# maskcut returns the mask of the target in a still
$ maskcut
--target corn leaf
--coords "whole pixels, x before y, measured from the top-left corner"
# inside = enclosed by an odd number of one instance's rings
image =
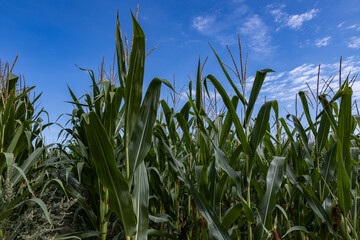
[[[264,234],[264,230],[263,225],[264,225],[266,229],[270,230],[271,226],[272,218],[272,213],[275,208],[276,202],[276,196],[280,188],[284,171],[284,165],[285,157],[275,157],[272,161],[269,168],[267,175],[266,182],[266,190],[265,194],[261,200],[259,207],[259,212],[260,218],[258,221],[255,232],[255,239],[262,239]]]
[[[117,167],[115,159],[114,150],[106,131],[95,112],[90,112],[87,116],[83,116],[86,122],[85,127],[86,133],[88,138],[89,148],[92,156],[92,160],[96,168],[97,173],[103,185],[107,187],[109,191],[109,195],[110,209],[115,212],[117,216],[121,219],[127,236],[134,236],[136,232],[136,221],[130,194],[128,184],[124,177]]]

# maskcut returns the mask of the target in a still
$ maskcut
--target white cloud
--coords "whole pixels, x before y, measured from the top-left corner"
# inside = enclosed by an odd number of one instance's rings
[[[191,27],[208,38],[210,38],[222,45],[232,45],[237,43],[236,30],[234,33],[234,29],[239,29],[247,13],[249,8],[246,4],[242,3],[245,0],[235,0],[231,5],[232,7],[230,12],[226,11],[226,13],[223,8],[214,9],[210,12],[205,14],[200,15],[196,15],[192,18]]]
[[[180,98],[180,100],[188,100],[189,98],[189,90],[185,91],[181,91],[179,96]],[[192,89],[191,94],[191,95],[193,98],[196,94],[196,90]]]
[[[312,18],[316,16],[316,14],[318,11],[317,9],[313,9],[305,13],[298,15],[293,15],[289,16],[289,21],[288,19],[287,25],[291,28],[297,29],[301,27],[304,22],[307,21],[311,20]]]
[[[213,24],[215,21],[215,17],[213,16],[198,16],[193,19],[192,27],[199,31],[200,32],[204,32],[210,29]]]
[[[327,37],[326,37],[319,39],[316,40],[315,43],[316,46],[319,47],[327,46],[329,44],[329,40],[332,38],[329,36]]]
[[[292,69],[291,70],[278,73],[269,73],[266,78],[260,93],[262,96],[265,95],[267,100],[275,99],[285,106],[291,103],[295,99],[295,95],[300,91],[309,91],[306,82],[315,93],[318,70],[318,65],[306,63]],[[326,80],[332,76],[336,76],[331,85],[331,87],[335,92],[338,88],[338,84],[339,62],[321,64],[320,79],[324,79]],[[349,72],[353,74],[360,73],[360,57],[349,57],[342,60],[342,79],[345,79]],[[360,99],[360,82],[356,82],[353,86],[353,99]],[[248,93],[251,88],[251,84],[247,84]],[[324,81],[320,80],[320,91]],[[328,92],[331,89],[327,89]]]
[[[240,27],[240,31],[241,33],[249,38],[249,42],[248,43],[249,47],[257,53],[261,53],[267,55],[271,52],[270,39],[271,38],[268,32],[268,29],[265,23],[258,15],[254,15],[254,16],[248,18],[244,24]]]
[[[349,48],[360,49],[360,37],[352,37],[350,40],[350,42],[348,42],[348,46]]]
[[[275,75],[271,75],[267,76],[267,83],[264,84],[268,84],[270,82],[275,81],[281,78],[285,75],[286,72],[280,72],[282,73],[278,73]]]
[[[282,9],[284,6],[283,4],[280,8],[271,10],[270,12],[275,18],[275,22],[279,23],[284,22],[286,22],[288,18],[288,14],[287,13],[282,11]]]
[[[198,16],[194,18],[193,19],[192,27],[202,34],[213,38],[220,44],[224,46],[227,45],[232,45],[236,43],[236,40],[235,35],[226,33],[223,28],[223,20],[219,19],[219,20],[214,16]]]
[[[355,24],[348,26],[347,29],[355,29],[357,26],[357,24]]]
[[[310,64],[304,64],[300,66],[293,69],[294,70],[289,71],[289,74],[293,77],[298,77],[304,75],[308,75],[312,73],[313,70],[314,72],[314,66],[316,65]]]
[[[306,63],[286,71],[268,73],[266,77],[258,98],[257,107],[260,107],[262,103],[262,99],[266,99],[267,101],[278,100],[280,109],[284,106],[291,112],[295,105],[295,96],[300,91],[307,91],[312,102],[314,104],[312,93],[309,92],[308,84],[314,95],[316,95],[318,72],[318,64]],[[330,93],[331,91],[329,87],[324,92],[326,85],[323,89],[324,81],[334,77],[334,78],[330,85],[331,89],[336,92],[339,84],[338,80],[339,68],[339,64],[338,60],[333,62],[321,64],[320,79],[320,85],[319,92],[324,93]],[[360,56],[354,56],[343,59],[342,64],[342,80],[343,82],[346,78],[350,71],[351,73],[350,77],[355,76],[352,74],[356,74],[360,73]],[[353,100],[360,100],[360,82],[356,82],[352,85],[353,95]],[[255,75],[247,76],[246,87],[246,97],[249,98]],[[301,106],[301,104],[298,97],[298,106]]]
[[[273,8],[273,5],[268,5],[269,10],[270,8],[270,12],[274,17],[275,22],[276,22],[280,24],[280,26],[277,30],[285,26],[294,29],[300,29],[304,22],[309,21],[314,18],[319,11],[319,10],[314,8],[304,13],[291,15],[284,11],[283,10],[284,6],[286,5],[282,5],[278,8]]]
[[[345,22],[344,21],[340,23],[337,25],[337,28],[341,28],[344,24]]]
[[[338,23],[337,27],[343,30],[353,30],[360,31],[360,26],[359,24],[355,24],[349,25],[345,27],[344,24],[346,22],[343,22],[339,24]]]

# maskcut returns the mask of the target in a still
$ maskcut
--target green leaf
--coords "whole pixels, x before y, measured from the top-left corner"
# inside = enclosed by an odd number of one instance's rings
[[[98,176],[104,186],[108,188],[109,194],[110,209],[115,212],[117,216],[121,219],[127,236],[134,236],[136,232],[136,220],[131,198],[128,184],[124,177],[117,167],[114,150],[109,138],[104,127],[101,123],[96,113],[91,111],[88,115],[88,119],[84,116],[85,122],[85,128],[93,163],[94,163]]]
[[[258,146],[262,140],[266,131],[268,123],[269,123],[270,113],[272,105],[277,105],[277,101],[275,100],[276,101],[271,101],[267,102],[261,107],[257,117],[256,120],[254,128],[251,133],[250,138],[250,144],[253,152],[256,152],[256,150]]]
[[[122,39],[120,23],[119,18],[119,13],[117,13],[117,23],[115,32],[116,46],[117,59],[118,67],[118,73],[121,87],[124,89],[125,87],[126,77],[127,73],[125,55],[124,48]]]
[[[345,216],[351,207],[352,203],[351,195],[352,197],[350,178],[352,166],[352,162],[350,152],[351,123],[352,119],[351,113],[352,109],[351,96],[352,98],[352,91],[347,82],[343,87],[341,93],[341,100],[339,116],[338,127],[335,131],[336,131],[337,142],[336,159],[338,166],[337,184],[338,186],[337,195],[340,209]],[[333,128],[337,126],[334,123]],[[327,111],[328,115],[330,114],[329,111]]]
[[[234,222],[242,215],[242,207],[241,203],[238,203],[234,205],[226,211],[223,218],[222,219],[222,223],[226,229],[229,229]]]
[[[23,163],[20,167],[20,168],[24,173],[26,175],[28,171],[36,165],[36,163],[40,161],[44,148],[37,148]],[[15,186],[21,179],[21,174],[18,172],[14,172],[11,177],[11,181]]]
[[[186,186],[189,189],[190,193],[194,199],[197,206],[201,214],[207,221],[211,230],[210,230],[216,239],[230,239],[229,235],[225,228],[220,221],[219,218],[213,208],[209,205],[207,201],[201,193],[199,193],[187,175],[184,173],[182,164],[175,158],[172,152],[166,143],[162,142],[162,147],[163,146],[165,151],[169,154],[176,170],[180,175]]]
[[[307,233],[308,233],[308,232],[306,228],[307,227],[301,226],[294,226],[288,229],[288,231],[281,237],[284,238],[289,234],[294,231],[301,231]]]
[[[234,90],[236,94],[243,104],[244,106],[247,105],[247,102],[244,96],[240,93],[238,89],[230,77],[223,64],[219,57],[215,51],[210,44],[209,44],[215,55],[225,75],[230,84]]]
[[[318,151],[320,152],[325,146],[328,140],[328,138],[330,127],[330,123],[328,117],[327,118],[326,114],[323,114],[321,118],[318,132],[317,147]]]
[[[165,208],[166,212],[172,216],[176,216],[175,212],[174,211],[174,207],[173,202],[170,195],[167,190],[167,188],[163,187],[164,185],[160,178],[160,174],[158,170],[159,169],[152,167],[154,168],[150,168],[150,173],[149,182],[151,186],[152,190],[160,201],[161,201]]]
[[[126,108],[125,121],[125,144],[127,145],[130,140],[136,122],[137,116],[140,110],[142,95],[143,82],[145,62],[145,36],[140,26],[132,14],[133,22],[133,44],[130,56],[130,61],[128,73],[126,81],[125,96],[125,104]]]
[[[176,142],[176,135],[175,124],[172,116],[173,114],[168,105],[164,100],[161,100],[161,104],[165,117],[166,122],[166,126],[167,126],[170,138],[174,145]]]
[[[82,107],[83,105],[79,103],[78,99],[77,98],[69,86],[68,85],[68,89],[70,94],[73,99],[73,102],[69,102],[76,105],[78,109],[79,112],[78,113],[80,116],[83,112],[84,114],[84,111]]]
[[[4,109],[3,114],[2,120],[4,123],[14,121],[14,119],[9,119],[10,114],[11,110],[15,107],[14,106],[15,90],[9,91],[10,93],[7,100],[6,99],[6,104]]]
[[[336,159],[338,164],[337,185],[338,187],[337,194],[339,206],[343,214],[346,215],[351,207],[352,203],[352,201],[351,196],[352,198],[351,187],[350,178],[345,168],[345,165],[343,160],[342,147],[341,142],[337,141]]]
[[[12,165],[14,162],[14,154],[12,153],[1,152],[0,155],[0,176],[2,176],[2,173],[5,168],[6,167]]]
[[[45,203],[40,199],[38,198],[33,198],[28,201],[30,201],[36,203],[38,205],[39,205],[46,217],[46,218],[50,225],[52,225],[52,220],[51,222],[50,214]]]
[[[241,193],[241,180],[239,175],[229,164],[223,151],[213,144],[214,146],[215,152],[215,156],[218,160],[219,164],[224,171],[236,182],[237,187],[237,191]]]
[[[103,118],[104,126],[108,134],[112,141],[113,142],[114,137],[119,133],[117,132],[116,131],[116,127],[118,119],[119,111],[121,103],[123,97],[121,88],[115,88],[115,89],[111,91],[107,94],[106,93],[104,97],[105,99],[105,108],[103,114]],[[110,81],[105,81],[104,80],[103,85],[105,89],[105,84],[109,86],[110,89]]]
[[[149,220],[149,186],[147,173],[146,168],[143,161],[139,166],[135,172],[134,177],[134,185],[133,198],[135,205],[134,209],[137,217],[136,232],[134,239],[137,240],[147,239]]]
[[[325,199],[328,192],[328,191],[325,184],[328,184],[326,185],[331,186],[331,180],[333,180],[336,168],[336,154],[337,144],[335,141],[334,143],[327,152],[324,158],[322,167],[320,171],[321,174],[324,181],[324,183],[322,185],[322,193],[323,199]]]
[[[337,136],[338,142],[341,142],[342,152],[342,156],[347,174],[348,175],[350,176],[352,166],[351,162],[350,149],[351,126],[352,116],[352,91],[350,87],[346,84],[342,92],[340,108],[338,123],[338,127]]]
[[[301,100],[305,115],[308,122],[309,126],[313,133],[316,138],[317,135],[316,129],[312,121],[309,109],[308,103],[306,97],[308,97],[309,93],[307,92],[301,91],[298,93]]]
[[[6,152],[13,153],[16,158],[18,152],[19,146],[24,143],[21,138],[23,135],[25,128],[25,126],[26,122],[22,122],[20,126],[17,129],[12,137],[8,147],[6,148]]]
[[[77,232],[61,235],[62,236],[57,236],[56,235],[55,240],[59,240],[76,239],[86,239],[92,237],[99,237],[101,236],[101,232],[95,231],[90,231],[90,230],[88,231],[81,232]]]
[[[322,112],[326,112],[325,113],[328,118],[328,119],[333,131],[334,131],[335,135],[337,135],[337,131],[338,127],[337,128],[337,123],[332,112],[332,107],[331,103],[328,102],[326,98],[326,95],[319,95],[319,99],[323,107],[324,108]],[[320,113],[317,117],[321,116],[322,113]]]
[[[307,158],[306,156],[305,160],[307,162],[308,166],[313,166],[313,162],[311,160],[311,151],[309,147],[308,138],[304,129],[300,121],[296,116],[290,114],[286,117],[291,117],[293,121],[295,128],[298,132],[301,140],[303,144],[306,154]]]
[[[196,79],[196,97],[195,95],[196,107],[197,111],[200,111],[202,108],[202,96],[203,98],[202,91],[201,73],[201,65],[200,60],[199,58],[198,65]]]
[[[249,99],[248,104],[245,115],[244,126],[247,127],[249,123],[255,104],[256,101],[266,76],[268,72],[275,72],[271,69],[267,69],[269,68],[258,71],[257,71],[253,84],[250,95]]]
[[[221,96],[224,103],[228,110],[231,114],[232,118],[232,120],[234,123],[237,135],[240,141],[243,146],[244,151],[247,155],[251,155],[252,154],[252,150],[247,139],[245,135],[244,130],[241,124],[238,116],[235,109],[226,92],[220,83],[214,76],[210,75],[206,76],[212,83],[218,91]]]
[[[180,126],[183,133],[183,138],[184,138],[187,149],[192,153],[195,158],[195,154],[196,154],[194,149],[194,145],[191,138],[189,130],[188,125],[184,117],[181,113],[177,113],[175,116],[178,122],[179,126]]]
[[[154,237],[158,237],[154,239],[157,239],[161,238],[172,239],[178,239],[178,237],[172,233],[168,233],[167,231],[163,231],[154,229],[149,229],[148,232],[148,236],[151,237],[149,236]]]
[[[232,116],[230,111],[228,111],[225,118],[224,123],[221,130],[219,143],[219,147],[222,148],[229,134],[233,120],[232,122]],[[234,109],[237,109],[238,102],[239,98],[236,96],[235,95],[232,99],[232,103],[234,107]]]
[[[219,220],[219,218],[213,209],[207,202],[203,195],[196,190],[188,177],[185,174],[185,183],[195,201],[196,205],[198,208],[203,217],[206,219],[209,224],[209,226],[216,239],[230,239],[230,238],[225,228],[221,223]]]
[[[22,177],[26,184],[29,192],[34,196],[35,196],[30,185],[30,183],[25,174],[23,170],[17,166],[15,165],[12,166],[16,169],[19,176],[20,177]],[[13,174],[13,176],[17,176],[17,174]],[[13,183],[12,179],[13,179],[12,177],[10,181]],[[16,181],[14,185],[17,183]]]
[[[275,208],[276,202],[276,196],[281,186],[283,174],[284,174],[284,165],[285,157],[274,157],[270,165],[267,175],[266,182],[267,182],[266,187],[266,191],[264,197],[260,200],[259,210],[260,218],[257,224],[255,232],[255,239],[262,239],[264,233],[263,224],[266,229],[270,230],[272,221],[272,213]]]
[[[137,130],[133,132],[129,143],[128,144],[128,155],[130,170],[130,174],[132,175],[136,169],[141,163],[144,159],[148,152],[151,146],[151,140],[153,127],[157,116],[157,112],[159,104],[160,93],[161,87],[161,83],[167,81],[155,78],[151,82],[148,88],[146,93],[139,113],[136,120],[135,127]]]
[[[317,216],[325,222],[327,226],[329,231],[334,235],[336,235],[333,229],[333,226],[328,214],[327,214],[325,210],[321,204],[318,199],[314,194],[314,191],[307,187],[303,184],[296,185],[304,195],[307,201],[307,202],[316,215]]]

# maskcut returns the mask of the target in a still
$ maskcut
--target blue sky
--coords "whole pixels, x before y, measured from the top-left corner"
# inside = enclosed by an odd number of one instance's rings
[[[212,73],[231,91],[208,44],[212,45],[226,64],[232,65],[225,45],[228,45],[238,60],[237,33],[241,36],[243,53],[248,52],[248,82],[247,86],[251,86],[251,81],[257,69],[270,68],[276,70],[266,79],[260,97],[267,96],[267,100],[278,99],[281,105],[292,112],[295,95],[299,90],[307,90],[306,81],[311,87],[315,87],[318,63],[322,65],[321,77],[326,79],[332,75],[338,76],[339,57],[343,56],[343,79],[349,71],[360,74],[360,0],[314,1],[299,0],[287,1],[250,1],[246,0],[210,1],[193,0],[189,1],[86,1],[82,0],[34,1],[9,1],[1,0],[1,15],[0,59],[11,62],[20,54],[14,73],[24,75],[28,85],[36,85],[36,92],[43,92],[41,104],[49,113],[52,122],[62,113],[71,113],[72,106],[64,101],[70,100],[67,85],[79,96],[89,90],[90,80],[86,73],[77,69],[75,65],[96,70],[104,56],[107,69],[112,64],[115,47],[114,31],[116,22],[116,13],[119,9],[122,31],[131,35],[131,22],[130,9],[136,11],[136,4],[140,5],[139,22],[145,32],[148,51],[157,45],[157,49],[146,58],[145,86],[155,77],[165,78],[172,81],[174,73],[178,90],[189,82],[188,75],[193,76],[199,57],[203,60],[209,55],[204,74]],[[356,82],[353,87],[355,99],[360,97],[360,86]],[[57,130],[54,126],[48,134],[51,142]],[[166,98],[167,92],[164,88],[162,97]]]

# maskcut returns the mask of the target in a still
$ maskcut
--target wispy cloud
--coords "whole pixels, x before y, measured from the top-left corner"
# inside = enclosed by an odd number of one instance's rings
[[[234,32],[234,29],[239,29],[244,19],[248,13],[249,7],[247,4],[243,3],[246,0],[233,0],[217,8],[213,8],[209,11],[199,15],[195,15],[191,20],[191,28],[195,30],[205,36],[214,40],[218,43],[222,45],[232,45],[236,43],[236,32]]]
[[[249,47],[254,50],[254,52],[258,53],[262,53],[266,55],[267,55],[271,52],[272,48],[270,44],[270,41],[271,37],[268,31],[268,28],[265,23],[258,15],[254,15],[254,16],[248,18],[240,28],[240,33],[248,37],[249,39]]]
[[[190,91],[188,90],[186,91],[184,91],[180,92],[179,98],[181,99],[179,100],[188,100],[189,94]],[[196,91],[193,89],[192,88],[191,95],[193,98],[196,94]]]
[[[198,16],[193,18],[192,24],[192,28],[193,28],[202,34],[208,36],[215,39],[220,44],[225,46],[226,44],[231,45],[235,43],[236,41],[235,37],[229,34],[224,30],[222,22],[223,20],[218,19],[214,16],[204,15],[206,16]]]
[[[357,28],[357,24],[355,24],[348,26],[347,29],[356,29]]]
[[[192,26],[192,27],[199,31],[203,33],[211,28],[215,21],[215,17],[213,16],[198,16],[194,18],[193,17]]]
[[[358,24],[352,24],[347,26],[343,25],[345,24],[345,22],[341,22],[341,23],[337,25],[337,27],[343,30],[353,30],[360,31],[360,25]]]
[[[270,12],[274,17],[275,22],[280,24],[279,28],[277,30],[281,29],[283,27],[288,27],[292,29],[300,29],[304,23],[304,22],[309,21],[314,18],[319,11],[319,10],[315,8],[308,11],[304,13],[291,15],[284,11],[283,10],[285,7],[285,5],[282,5],[278,8],[274,8],[273,5],[268,5]]]
[[[340,23],[337,25],[337,28],[341,28],[344,24],[345,22],[344,21]]]
[[[278,73],[269,73],[260,92],[262,99],[265,95],[267,100],[277,99],[281,105],[289,107],[292,102],[295,98],[295,95],[300,91],[309,91],[307,83],[313,91],[316,89],[316,83],[318,72],[318,65],[310,63],[306,63],[292,69]],[[331,76],[336,76],[330,87],[336,91],[338,87],[337,77],[339,70],[339,62],[333,62],[331,63],[326,63],[321,65],[320,79],[330,79]],[[344,80],[349,72],[355,74],[360,73],[360,57],[348,57],[342,61],[342,77]],[[353,86],[353,95],[354,99],[360,99],[360,82],[355,82]],[[247,84],[247,92],[250,92],[252,84]],[[250,76],[248,82],[250,83],[255,76]],[[321,85],[322,87],[324,81],[320,80]],[[329,87],[326,91],[330,91]]]
[[[295,97],[299,91],[307,91],[312,100],[312,94],[309,90],[309,86],[313,93],[316,94],[318,71],[318,65],[313,63],[306,63],[291,69],[280,72],[269,73],[266,77],[262,88],[260,92],[259,99],[274,100],[278,101],[280,105],[286,107],[289,111],[294,107]],[[336,92],[338,88],[339,61],[321,64],[320,79],[320,87],[319,91],[329,93],[332,91]],[[360,57],[356,56],[352,56],[342,60],[342,79],[345,79],[349,73],[354,74],[360,73]],[[353,100],[360,100],[360,82],[354,81],[356,82],[352,85],[353,95]],[[253,75],[247,77],[246,88],[246,96],[248,99],[254,80],[255,76]],[[187,100],[187,93],[182,92],[180,98],[182,100]],[[329,79],[333,79],[330,83],[330,88],[323,82]],[[259,100],[256,105],[260,107],[263,101]],[[195,90],[192,88],[192,96],[195,96]],[[214,98],[214,92],[210,92],[211,97]],[[233,89],[229,89],[229,93],[230,95]],[[241,87],[238,83],[237,87]]]
[[[301,27],[305,21],[309,21],[310,20],[314,17],[315,17],[318,11],[317,9],[313,9],[309,11],[302,14],[297,15],[290,15],[289,18],[288,22],[285,24],[291,28],[297,29]]]
[[[349,48],[360,49],[360,37],[352,37],[348,43],[348,45],[347,45]]]
[[[322,39],[317,39],[315,40],[315,44],[317,47],[321,47],[326,46],[328,45],[331,38],[331,36],[327,36],[329,37],[320,38]]]
[[[274,16],[275,20],[275,22],[279,23],[283,23],[288,21],[288,19],[289,15],[285,12],[282,10],[285,6],[286,5],[281,5],[279,8],[273,9],[272,5],[269,5],[268,8],[271,8],[270,13]]]

